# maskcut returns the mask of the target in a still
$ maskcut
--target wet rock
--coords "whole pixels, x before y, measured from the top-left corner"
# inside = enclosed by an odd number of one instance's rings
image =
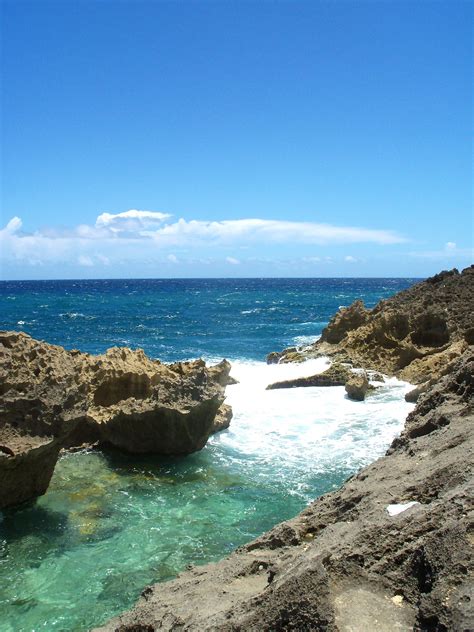
[[[310,376],[286,380],[273,383],[267,386],[267,390],[302,387],[316,387],[344,386],[352,373],[348,367],[338,363],[334,363],[327,369],[321,373]]]
[[[295,347],[292,347],[285,349],[281,352],[272,352],[268,354],[266,360],[268,364],[273,364],[295,362],[301,362],[307,360],[307,355],[300,350]]]
[[[416,403],[421,393],[425,391],[427,387],[427,383],[418,386],[411,390],[405,394],[405,401],[409,403]]]
[[[218,410],[213,423],[212,432],[213,434],[221,431],[228,428],[232,419],[233,415],[232,407],[225,403],[220,406]]]
[[[269,364],[278,364],[280,359],[282,356],[284,352],[272,352],[268,354],[266,360],[268,365]]]
[[[353,373],[348,379],[345,385],[345,389],[347,394],[350,399],[357,401],[364,401],[366,395],[369,388],[369,383],[367,377],[365,373]]]

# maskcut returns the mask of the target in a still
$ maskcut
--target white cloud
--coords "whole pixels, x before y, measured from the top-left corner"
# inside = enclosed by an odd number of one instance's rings
[[[14,234],[15,233],[21,228],[22,224],[22,220],[18,217],[17,218],[16,216],[12,218],[2,230],[0,230],[0,235],[5,235],[5,236]]]
[[[357,262],[357,259],[354,257],[350,255],[348,255],[344,257],[344,261],[352,263]]]
[[[409,256],[417,258],[434,259],[445,259],[447,260],[456,258],[465,260],[468,259],[474,259],[474,249],[470,248],[459,248],[455,242],[447,242],[444,246],[438,250],[424,251],[413,251],[408,253]]]
[[[235,243],[241,240],[250,240],[265,243],[294,243],[319,244],[371,242],[381,244],[389,244],[402,243],[408,240],[391,231],[351,227],[341,227],[320,223],[256,219],[246,219],[215,221],[208,221],[196,220],[187,221],[181,218],[176,222],[162,226],[154,231],[149,231],[145,233],[159,243],[179,244],[188,243],[191,239],[206,241],[228,243]]]
[[[89,266],[99,263],[103,265],[141,261],[156,260],[157,254],[167,257],[170,264],[180,262],[171,251],[177,247],[194,251],[198,257],[203,253],[199,252],[216,246],[238,248],[242,246],[260,248],[266,245],[283,246],[352,243],[396,244],[407,240],[390,230],[337,226],[319,223],[261,219],[257,218],[214,221],[180,219],[172,222],[168,221],[171,215],[159,212],[132,209],[121,213],[101,213],[93,224],[82,224],[73,228],[63,229],[52,227],[28,233],[21,230],[22,222],[19,217],[12,218],[0,233],[2,244],[2,260],[7,261],[41,261],[47,263]],[[232,265],[238,265],[240,260],[229,256],[226,261]],[[307,263],[316,263],[319,257],[308,257]]]
[[[155,229],[167,219],[172,216],[168,214],[159,212],[132,209],[127,211],[115,214],[104,212],[97,217],[95,224],[95,229],[110,231],[113,234],[118,235],[121,233],[134,233],[139,235],[143,231],[147,231]],[[90,227],[85,226],[81,226],[80,229],[84,236],[88,235]]]
[[[92,267],[94,264],[92,258],[88,256],[82,255],[80,255],[77,260],[78,264],[82,266],[88,267]]]

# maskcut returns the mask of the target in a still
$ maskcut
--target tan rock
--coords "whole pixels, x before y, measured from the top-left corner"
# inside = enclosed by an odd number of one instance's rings
[[[24,333],[0,332],[0,447],[0,507],[3,490],[6,499],[11,494],[6,488],[15,462],[24,469],[16,472],[17,486],[24,488],[24,492],[17,491],[19,502],[29,496],[45,492],[39,490],[47,487],[46,472],[37,487],[19,481],[38,476],[25,457],[17,458],[17,450],[11,441],[14,433],[16,442],[23,441],[25,449],[21,454],[45,455],[45,469],[51,474],[60,448],[96,442],[107,443],[129,452],[183,455],[202,449],[213,430],[215,417],[224,400],[225,385],[229,382],[230,363],[224,361],[209,369],[202,360],[166,365],[148,358],[143,351],[114,347],[98,357],[37,341]],[[52,448],[48,452],[44,446],[38,451],[36,445],[37,441]]]
[[[348,379],[345,385],[345,389],[347,394],[350,399],[357,401],[363,401],[369,388],[369,384],[366,373],[353,373]]]

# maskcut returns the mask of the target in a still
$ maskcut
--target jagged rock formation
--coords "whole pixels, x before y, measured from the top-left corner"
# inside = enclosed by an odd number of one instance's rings
[[[472,514],[474,427],[474,352],[471,346],[456,362],[449,373],[422,395],[400,438],[396,439],[386,455],[350,478],[340,490],[321,497],[294,519],[281,524],[220,562],[186,571],[173,581],[148,587],[133,610],[111,621],[99,630],[129,632],[140,630],[235,631],[290,630],[336,632],[399,631],[442,632],[474,629],[474,564],[472,552]]]
[[[378,370],[416,384],[421,384],[440,377],[448,365],[457,359],[474,339],[474,328],[472,322],[472,315],[474,304],[474,265],[459,273],[456,269],[436,275],[386,300],[381,301],[374,309],[368,311],[360,300],[354,302],[350,307],[341,309],[332,319],[324,330],[320,339],[309,348],[298,351],[299,359],[326,355],[341,361],[349,362],[354,366]],[[292,359],[285,350],[279,354],[274,352],[269,360],[284,362]]]
[[[294,378],[273,383],[267,386],[266,390],[307,387],[321,387],[344,386],[349,398],[358,401],[363,401],[367,393],[375,390],[375,386],[369,383],[368,376],[365,371],[353,372],[349,366],[335,362],[324,371],[320,373],[305,377]],[[375,381],[384,381],[382,375],[370,372],[371,379]]]
[[[71,446],[97,442],[107,443],[129,452],[185,455],[202,448],[215,428],[214,421],[219,410],[224,418],[230,421],[228,409],[223,407],[225,385],[229,382],[230,364],[225,360],[215,367],[207,368],[202,360],[166,365],[148,358],[142,350],[133,351],[126,348],[111,348],[103,355],[95,356],[37,341],[24,333],[0,332],[0,499],[0,507],[33,497],[46,490],[61,446]],[[40,462],[44,462],[44,472],[39,476],[37,468],[41,469]],[[31,484],[19,486],[23,476]],[[9,489],[16,482],[17,491]]]
[[[319,387],[344,386],[351,375],[351,371],[348,367],[338,363],[333,363],[330,367],[321,373],[306,377],[294,378],[273,383],[267,386],[267,390],[302,387]]]

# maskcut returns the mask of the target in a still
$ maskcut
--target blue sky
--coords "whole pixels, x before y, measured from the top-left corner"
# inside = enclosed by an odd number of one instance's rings
[[[2,113],[1,278],[53,278],[259,276],[426,276],[453,265],[462,268],[472,262],[473,230],[471,170],[472,62],[472,4],[468,2],[383,2],[137,2],[64,0],[60,2],[2,1],[3,86]]]

